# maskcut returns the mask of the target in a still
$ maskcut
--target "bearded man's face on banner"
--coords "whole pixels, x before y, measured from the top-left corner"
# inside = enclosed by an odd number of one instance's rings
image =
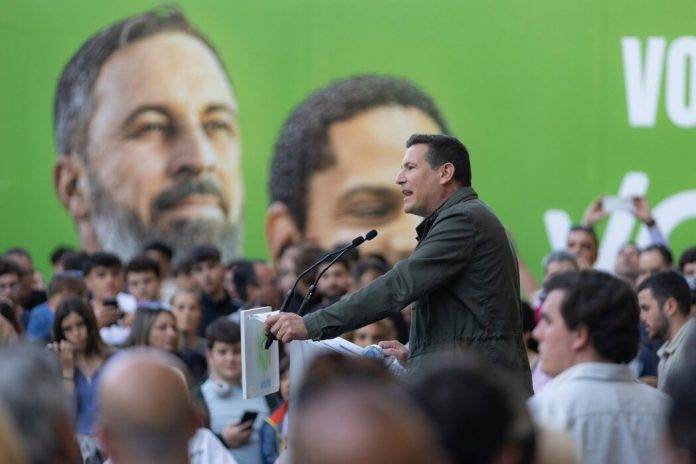
[[[78,172],[79,194],[67,199],[67,205],[77,224],[83,245],[91,240],[98,247],[127,256],[135,255],[148,241],[163,240],[182,254],[196,244],[211,243],[220,246],[228,256],[238,252],[243,205],[237,101],[219,61],[202,41],[188,34],[167,31],[135,42],[115,52],[102,66],[93,91],[94,107],[88,129],[85,153],[81,156],[69,156]],[[81,202],[80,208],[72,208],[70,201]]]

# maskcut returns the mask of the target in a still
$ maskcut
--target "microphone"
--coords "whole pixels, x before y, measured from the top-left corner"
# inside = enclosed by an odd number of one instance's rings
[[[300,274],[298,276],[290,290],[287,292],[283,302],[278,312],[285,312],[290,302],[296,288],[300,280],[307,274],[324,262],[336,255],[338,255],[358,246],[365,241],[365,237],[359,236],[354,238],[350,244],[338,250],[325,255],[311,265]],[[273,341],[278,339],[272,334],[267,332],[265,345],[265,349],[269,349]],[[369,234],[373,232],[372,239],[377,233],[373,230],[367,233]]]
[[[301,315],[316,290],[318,282],[326,271],[342,257],[345,253],[367,241],[371,240],[377,236],[377,231],[373,229],[366,234],[365,237],[359,237],[354,240],[352,244],[341,251],[329,263],[317,276],[308,291],[297,313]]]

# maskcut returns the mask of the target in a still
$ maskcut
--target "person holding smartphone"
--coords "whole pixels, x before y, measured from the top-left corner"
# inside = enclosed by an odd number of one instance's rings
[[[208,349],[207,354],[209,377],[193,392],[201,401],[208,416],[208,426],[230,450],[231,454],[241,464],[261,464],[260,437],[260,429],[266,417],[282,402],[277,394],[245,400],[242,396],[241,336],[239,325],[226,317],[220,317],[209,325],[206,330]]]
[[[84,265],[83,270],[86,285],[90,295],[90,301],[93,307],[98,326],[101,329],[115,324],[123,317],[123,313],[119,309],[116,300],[118,293],[122,291],[123,284],[122,269],[122,262],[116,255],[104,252],[98,252],[91,255]]]

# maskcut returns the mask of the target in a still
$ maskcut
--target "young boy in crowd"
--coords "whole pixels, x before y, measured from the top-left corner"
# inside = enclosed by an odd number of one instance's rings
[[[188,260],[190,267],[190,275],[195,285],[200,292],[203,311],[203,317],[199,333],[203,335],[207,326],[214,320],[222,316],[227,316],[237,311],[241,304],[231,298],[224,285],[225,269],[221,262],[221,255],[219,250],[213,246],[206,245],[197,247],[192,250]]]
[[[160,301],[161,277],[160,267],[156,261],[145,255],[134,257],[126,266],[124,272],[127,291],[136,298],[137,302],[155,302]]]
[[[208,414],[208,426],[229,449],[234,458],[241,464],[261,464],[261,457],[259,439],[259,429],[268,415],[280,402],[276,395],[270,395],[266,398],[260,397],[246,400],[242,398],[241,338],[239,325],[226,317],[221,317],[210,324],[206,331],[208,347],[207,359],[210,377],[199,386],[194,393],[201,401]],[[255,413],[255,418],[242,420],[246,413]]]
[[[114,254],[103,252],[97,252],[89,256],[83,265],[83,272],[86,285],[90,295],[90,299],[102,338],[108,345],[116,345],[124,341],[128,333],[128,329],[116,324],[123,318],[124,314],[119,308],[117,302],[117,296],[123,287],[122,264],[120,259]]]

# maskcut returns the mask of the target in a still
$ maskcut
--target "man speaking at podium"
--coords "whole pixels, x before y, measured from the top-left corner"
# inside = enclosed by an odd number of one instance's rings
[[[502,224],[489,208],[480,200],[471,186],[471,171],[468,151],[460,141],[450,136],[414,134],[406,143],[407,148],[396,182],[402,190],[404,212],[425,218],[416,229],[418,244],[411,256],[397,263],[393,269],[364,288],[321,310],[302,317],[292,313],[281,313],[267,319],[265,327],[281,341],[333,338],[386,317],[414,302],[409,343],[409,370],[416,371],[434,353],[455,352],[461,349],[472,349],[488,361],[503,368],[517,377],[531,395],[530,370],[522,340],[517,259]]]

